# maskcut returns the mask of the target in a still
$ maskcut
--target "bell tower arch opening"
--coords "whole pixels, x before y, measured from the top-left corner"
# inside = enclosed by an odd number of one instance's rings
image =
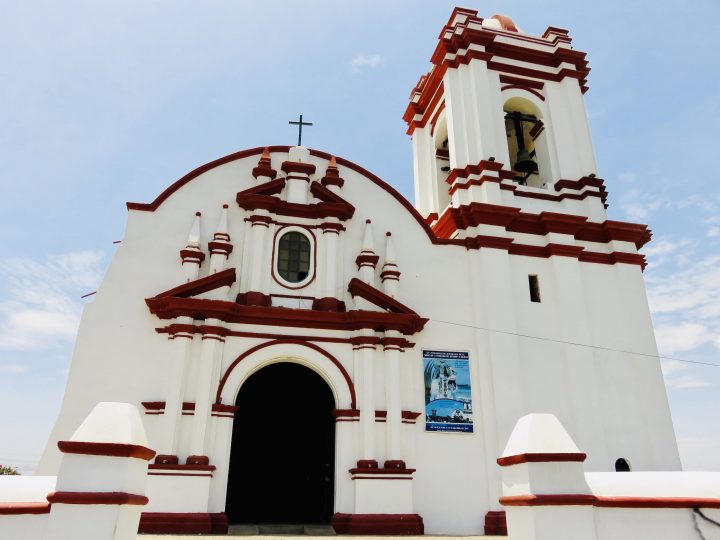
[[[334,395],[327,383],[318,373],[300,364],[284,361],[261,368],[248,377],[240,388],[235,403],[238,407],[233,427],[226,504],[226,512],[229,523],[254,524],[312,524],[329,523],[334,507],[335,423],[332,412],[336,407]]]
[[[547,141],[547,134],[540,110],[531,101],[514,96],[506,101],[503,108],[504,114],[506,136],[511,168],[516,174],[515,181],[523,185],[540,188],[545,188],[552,180],[549,152]]]

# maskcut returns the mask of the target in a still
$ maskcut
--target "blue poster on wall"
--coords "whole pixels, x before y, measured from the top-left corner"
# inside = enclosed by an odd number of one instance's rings
[[[426,431],[457,432],[473,432],[472,405],[469,363],[469,356],[467,352],[440,351],[423,350],[425,393],[425,401]]]

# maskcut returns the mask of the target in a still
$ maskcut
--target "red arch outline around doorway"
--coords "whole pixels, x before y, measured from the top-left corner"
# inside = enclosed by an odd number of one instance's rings
[[[275,345],[286,344],[294,344],[307,347],[318,352],[330,360],[341,372],[347,384],[350,393],[352,410],[356,408],[356,396],[353,382],[345,369],[342,365],[334,356],[318,346],[307,341],[292,339],[277,339],[254,346],[243,353],[230,365],[221,378],[216,395],[216,403],[221,403],[221,395],[227,380],[232,371],[240,362],[251,354],[261,349]],[[340,403],[335,406],[340,408]]]

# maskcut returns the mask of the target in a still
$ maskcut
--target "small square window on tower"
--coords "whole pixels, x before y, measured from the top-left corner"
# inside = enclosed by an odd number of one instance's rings
[[[538,276],[536,275],[528,275],[530,298],[531,302],[541,303],[541,299],[539,283]]]

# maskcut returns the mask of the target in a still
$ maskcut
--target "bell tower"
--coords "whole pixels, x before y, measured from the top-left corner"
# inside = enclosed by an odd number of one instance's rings
[[[474,10],[456,8],[441,33],[431,60],[432,69],[421,78],[412,92],[404,117],[413,142],[416,207],[431,225],[441,218],[449,206],[459,207],[474,202],[525,207],[539,200],[560,202],[551,210],[588,216],[591,220],[604,221],[604,189],[599,181],[583,97],[589,70],[585,53],[572,49],[568,31],[550,26],[540,38],[526,34],[508,17],[499,14],[484,20]]]

